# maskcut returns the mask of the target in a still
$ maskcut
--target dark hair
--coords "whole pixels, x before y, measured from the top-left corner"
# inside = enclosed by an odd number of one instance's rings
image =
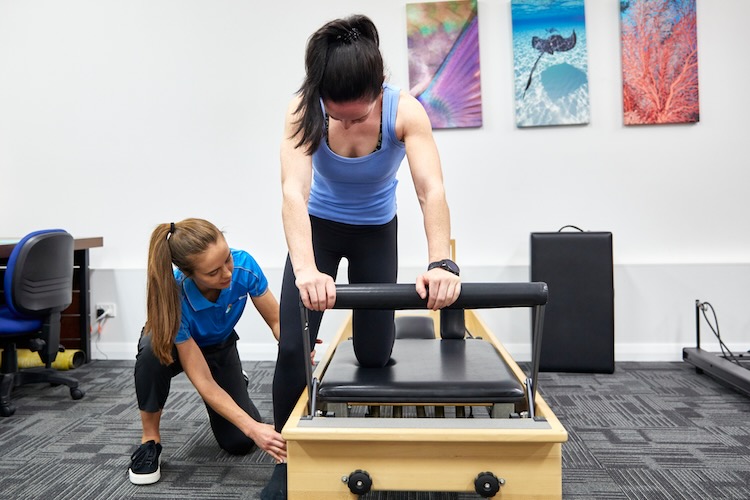
[[[354,15],[347,18],[330,21],[310,36],[307,43],[305,59],[306,77],[298,92],[301,98],[296,112],[301,115],[295,126],[294,137],[299,136],[296,148],[305,145],[308,153],[315,152],[324,134],[324,119],[320,107],[320,98],[340,103],[366,99],[374,99],[380,94],[385,77],[383,60],[379,48],[379,34],[374,24],[368,17],[361,15]]]
[[[167,365],[173,363],[172,348],[180,324],[181,312],[181,298],[179,289],[173,274],[173,264],[187,276],[194,274],[194,257],[205,251],[210,245],[219,241],[224,235],[214,224],[202,219],[189,218],[177,223],[164,223],[157,226],[152,232],[149,249],[147,273],[147,318],[145,330],[151,334],[152,350],[162,364]]]

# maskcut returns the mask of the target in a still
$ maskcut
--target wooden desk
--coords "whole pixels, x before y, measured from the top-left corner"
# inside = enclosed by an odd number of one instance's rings
[[[89,248],[103,247],[103,237],[89,237],[87,238],[74,238],[74,262],[73,299],[71,305],[62,313],[61,332],[61,342],[66,349],[80,349],[85,355],[85,361],[90,362],[90,330],[91,326],[90,309]],[[16,243],[21,238],[6,238],[0,237],[0,289],[2,286],[6,263]]]

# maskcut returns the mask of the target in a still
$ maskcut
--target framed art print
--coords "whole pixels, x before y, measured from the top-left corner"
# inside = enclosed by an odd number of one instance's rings
[[[625,125],[680,123],[699,122],[699,99],[696,12],[696,0],[620,0],[623,91],[623,113]]]
[[[482,106],[480,74],[477,0],[406,4],[410,93],[420,101],[426,110],[434,129],[451,128],[478,127],[482,126]]]
[[[589,100],[588,69],[584,4],[584,0],[511,0],[514,73],[515,114],[517,127],[585,124],[589,122],[590,109]]]

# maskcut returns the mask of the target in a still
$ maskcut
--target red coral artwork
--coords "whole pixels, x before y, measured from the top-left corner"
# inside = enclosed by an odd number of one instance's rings
[[[624,124],[629,125],[699,122],[698,62],[695,0],[620,0]]]

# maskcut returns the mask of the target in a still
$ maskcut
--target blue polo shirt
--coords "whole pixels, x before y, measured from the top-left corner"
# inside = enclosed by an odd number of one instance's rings
[[[257,297],[262,295],[268,290],[268,282],[259,265],[251,255],[242,250],[230,249],[234,264],[231,286],[221,291],[216,302],[209,301],[201,293],[193,280],[177,269],[174,274],[181,291],[181,323],[175,340],[176,344],[187,341],[191,336],[200,347],[221,343],[228,338],[243,313],[248,297]]]

